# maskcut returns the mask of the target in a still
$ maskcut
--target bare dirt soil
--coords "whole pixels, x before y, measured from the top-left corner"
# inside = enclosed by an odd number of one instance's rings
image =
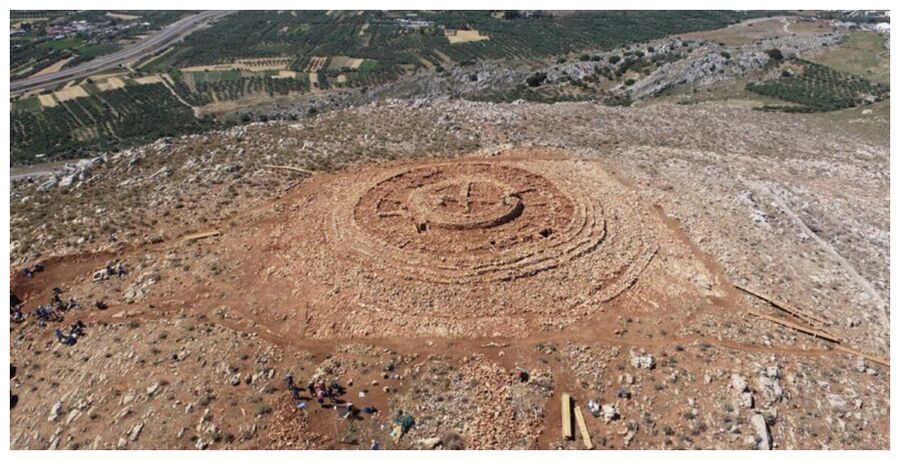
[[[582,438],[562,439],[560,396],[568,392],[585,414],[587,431],[597,449],[775,448],[779,449],[888,448],[890,368],[878,362],[889,353],[888,145],[833,132],[820,118],[710,106],[613,109],[591,104],[482,104],[457,101],[392,101],[332,113],[296,123],[258,124],[222,132],[160,141],[13,188],[11,285],[28,318],[11,326],[12,393],[19,399],[11,412],[11,448],[325,448],[368,449],[374,439],[384,448],[583,448]],[[378,409],[352,418],[310,397],[306,383],[342,384],[338,402]],[[33,311],[51,301],[54,287],[81,306],[62,313],[62,321],[41,325]],[[802,310],[800,319],[734,287],[738,283]],[[80,320],[87,327],[73,346],[62,345],[53,334]],[[397,443],[388,436],[400,409],[416,422]],[[283,380],[290,373],[302,389],[300,410]],[[85,233],[67,233],[46,222],[70,222]],[[46,268],[29,278],[20,271],[39,260]],[[103,274],[121,261],[128,274]],[[588,400],[602,406],[596,417],[587,409]]]

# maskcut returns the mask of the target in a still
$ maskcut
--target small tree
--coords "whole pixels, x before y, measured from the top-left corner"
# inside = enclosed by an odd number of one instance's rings
[[[531,87],[537,87],[544,83],[547,78],[547,74],[543,72],[537,72],[530,76],[526,80],[526,84]]]

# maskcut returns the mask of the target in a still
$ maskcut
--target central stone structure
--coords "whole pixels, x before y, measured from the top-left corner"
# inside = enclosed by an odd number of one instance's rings
[[[524,208],[519,192],[484,176],[451,179],[420,188],[411,194],[410,203],[412,215],[418,232],[426,231],[430,227],[454,230],[467,230],[493,227],[507,223],[520,216]]]
[[[538,151],[509,158],[471,158],[382,165],[319,178],[317,183],[299,192],[281,237],[273,242],[286,273],[296,273],[296,300],[311,306],[303,326],[307,334],[318,337],[412,334],[447,336],[478,335],[500,331],[519,335],[522,331],[561,327],[585,317],[632,287],[657,251],[655,229],[660,228],[636,195],[596,162],[577,160],[555,152]]]

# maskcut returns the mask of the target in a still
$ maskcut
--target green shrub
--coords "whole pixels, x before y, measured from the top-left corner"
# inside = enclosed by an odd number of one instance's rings
[[[529,76],[526,80],[526,84],[531,87],[537,87],[544,83],[547,79],[547,74],[543,72],[537,72]]]
[[[764,51],[772,60],[778,61],[782,61],[784,58],[782,53],[779,49],[775,48]]]

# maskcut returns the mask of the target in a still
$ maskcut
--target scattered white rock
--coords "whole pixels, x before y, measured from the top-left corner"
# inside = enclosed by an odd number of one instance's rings
[[[62,407],[62,401],[59,401],[51,407],[50,413],[48,419],[49,422],[55,422],[59,418]]]
[[[772,441],[769,430],[768,425],[764,416],[760,414],[755,414],[750,418],[750,422],[756,432],[756,437],[758,440],[757,448],[760,450],[772,450]]]

